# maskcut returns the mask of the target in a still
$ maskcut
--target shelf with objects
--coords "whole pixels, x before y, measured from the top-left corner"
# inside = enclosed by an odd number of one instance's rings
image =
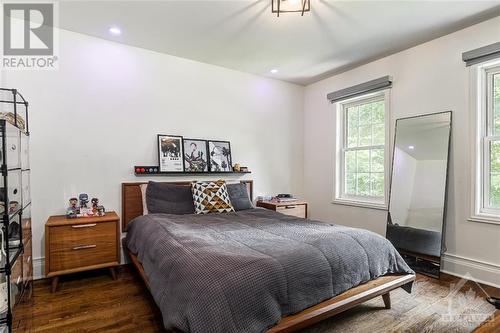
[[[15,89],[0,88],[0,214],[2,218],[2,225],[0,229],[0,333],[7,332],[13,332],[13,327],[19,327],[15,314],[16,305],[29,299],[32,293],[32,275],[31,214],[30,177],[29,148],[28,103],[20,93]]]

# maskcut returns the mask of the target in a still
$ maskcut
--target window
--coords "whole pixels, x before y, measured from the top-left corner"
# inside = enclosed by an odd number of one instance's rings
[[[473,100],[474,106],[472,109],[475,116],[475,126],[476,138],[474,147],[475,159],[473,185],[473,211],[471,220],[484,220],[488,222],[500,222],[500,61],[478,64],[472,67],[473,79]]]
[[[362,205],[377,208],[386,208],[387,176],[387,140],[388,90],[366,95],[337,103],[337,149],[336,186],[334,202],[339,203]]]

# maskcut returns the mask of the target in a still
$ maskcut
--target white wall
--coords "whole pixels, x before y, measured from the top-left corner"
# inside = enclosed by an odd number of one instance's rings
[[[303,87],[119,44],[66,31],[60,31],[60,68],[56,71],[22,71],[2,73],[1,86],[18,88],[30,103],[30,112],[34,259],[44,256],[44,223],[49,215],[64,213],[69,198],[83,192],[99,197],[108,210],[121,211],[120,183],[128,181],[140,181],[148,179],[134,177],[132,165],[156,165],[156,134],[176,134],[194,138],[230,140],[234,161],[249,167],[253,173],[244,178],[254,179],[255,195],[288,192],[302,194],[303,129],[302,125]],[[40,274],[42,260],[37,260],[35,275]],[[155,177],[155,180],[177,180],[170,177]],[[192,180],[199,177],[190,176],[182,179]]]
[[[304,114],[304,183],[305,197],[310,203],[312,217],[327,221],[334,221],[342,224],[370,229],[381,234],[385,233],[386,211],[343,206],[331,204],[334,183],[333,174],[335,138],[335,126],[334,107],[325,100],[327,93],[386,75],[393,75],[394,85],[391,94],[391,110],[392,138],[395,119],[408,116],[449,110],[453,110],[453,130],[450,178],[448,195],[446,239],[447,250],[444,259],[444,269],[455,274],[464,274],[469,271],[476,279],[483,280],[492,284],[500,285],[500,225],[466,221],[470,213],[468,182],[470,178],[470,147],[471,141],[469,123],[469,71],[461,60],[461,52],[500,41],[500,18],[498,17],[457,32],[426,43],[321,81],[306,88]]]

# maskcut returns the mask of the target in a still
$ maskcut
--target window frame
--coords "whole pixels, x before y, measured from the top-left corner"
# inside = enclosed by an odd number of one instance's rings
[[[338,204],[370,208],[384,210],[388,210],[388,202],[391,152],[390,151],[390,88],[366,94],[345,100],[336,103],[336,142],[334,176],[335,182],[332,204]],[[372,145],[364,147],[383,147],[384,151],[384,194],[383,198],[364,196],[349,195],[345,193],[345,152],[361,148],[347,149],[347,128],[346,124],[347,108],[357,105],[378,101],[379,100],[384,100],[384,113],[385,141],[383,145]]]
[[[496,141],[500,141],[500,135],[494,135],[493,130],[494,122],[489,121],[494,117],[493,103],[492,100],[493,94],[488,93],[493,89],[493,76],[500,73],[500,59],[485,62],[471,66],[470,72],[471,92],[470,96],[471,100],[471,107],[472,141],[472,154],[471,200],[471,210],[469,221],[482,222],[500,224],[500,208],[493,208],[489,206],[490,192],[490,143]]]

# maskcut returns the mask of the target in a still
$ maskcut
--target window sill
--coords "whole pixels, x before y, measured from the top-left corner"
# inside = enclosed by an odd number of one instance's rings
[[[478,215],[473,215],[468,218],[467,220],[473,222],[486,223],[491,224],[495,224],[500,225],[500,216],[489,215],[485,214],[480,214],[482,215],[476,214]]]
[[[387,211],[388,209],[387,205],[385,204],[373,202],[361,201],[355,200],[343,199],[338,198],[338,199],[333,199],[332,204],[351,206],[365,208],[381,210]]]

